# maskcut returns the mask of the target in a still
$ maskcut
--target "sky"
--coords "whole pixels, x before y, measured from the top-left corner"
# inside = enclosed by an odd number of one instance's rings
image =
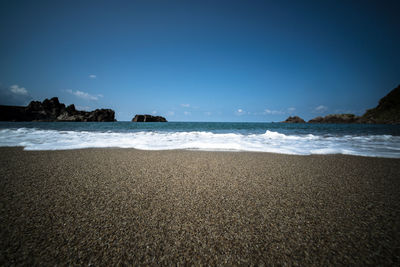
[[[116,120],[129,121],[137,114],[151,114],[164,116],[170,121],[203,121],[262,122],[281,121],[292,115],[297,115],[307,120],[318,116],[336,113],[353,113],[361,116],[368,108],[375,107],[381,97],[400,84],[400,1],[377,0],[276,1],[231,0],[169,1],[144,0],[140,1],[88,1],[38,1],[0,0],[0,104],[15,105],[26,105],[32,100],[42,100],[56,96],[65,104],[74,104],[79,109],[113,108],[116,112]]]

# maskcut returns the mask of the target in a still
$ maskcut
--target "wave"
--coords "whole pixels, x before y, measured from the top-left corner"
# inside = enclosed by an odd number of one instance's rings
[[[36,129],[37,128],[20,128],[18,129],[6,129],[0,130],[0,146],[22,146],[26,150],[57,150],[91,148],[104,148],[109,147],[132,148],[146,150],[170,150],[175,149],[221,151],[243,151],[266,152],[303,155],[318,154],[343,154],[400,158],[400,136],[384,135],[353,135],[333,136],[306,134],[289,135],[269,130],[262,134],[224,133],[216,133],[204,131],[193,131],[181,132],[159,131],[117,132],[65,131]]]

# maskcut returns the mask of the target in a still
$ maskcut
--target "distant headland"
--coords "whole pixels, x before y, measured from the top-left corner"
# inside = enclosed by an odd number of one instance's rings
[[[115,112],[111,109],[98,109],[89,112],[76,110],[74,104],[72,104],[66,107],[65,104],[59,102],[57,96],[50,99],[46,99],[42,102],[38,101],[31,101],[27,107],[19,106],[10,106],[0,105],[0,121],[58,121],[81,122],[111,122],[115,121]]]
[[[374,108],[368,110],[361,116],[357,116],[353,114],[332,114],[322,117],[317,117],[312,119],[307,122],[310,123],[348,123],[371,124],[400,124],[400,84],[378,102],[380,103]],[[303,119],[297,116],[293,116],[286,119],[283,123],[306,123]]]
[[[66,122],[112,122],[116,121],[115,116],[115,111],[111,109],[97,109],[93,111],[82,111],[76,110],[74,104],[67,106],[63,103],[60,103],[57,97],[54,97],[50,99],[46,99],[42,102],[38,101],[31,101],[29,105],[25,107],[23,106],[14,106],[0,105],[0,121],[13,121],[17,122],[28,121],[39,121],[53,122],[57,121]],[[154,116],[146,114],[144,115],[136,115],[132,120],[132,122],[167,122],[166,118],[159,116]]]

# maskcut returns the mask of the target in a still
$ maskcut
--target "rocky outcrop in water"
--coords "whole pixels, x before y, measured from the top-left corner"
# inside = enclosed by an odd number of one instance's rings
[[[59,102],[57,96],[50,99],[46,99],[42,102],[38,101],[31,101],[27,107],[15,106],[8,106],[0,105],[0,121],[61,121],[84,122],[110,122],[115,121],[115,112],[110,109],[98,109],[89,112],[76,110],[73,104],[66,107],[65,104]]]
[[[167,121],[164,117],[160,116],[155,116],[144,114],[146,115],[135,115],[135,116],[132,120],[132,122],[167,122]]]
[[[288,117],[285,121],[282,122],[285,123],[305,123],[305,121],[301,118],[297,116],[292,116]]]
[[[347,123],[359,123],[359,119],[361,118],[353,114],[331,114],[324,117],[317,117],[308,121],[310,123],[334,123],[338,124]]]

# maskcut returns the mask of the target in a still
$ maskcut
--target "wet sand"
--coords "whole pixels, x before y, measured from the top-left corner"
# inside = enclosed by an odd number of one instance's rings
[[[0,265],[91,265],[144,264],[165,265],[173,263],[221,265],[277,264],[298,265],[392,265],[400,262],[400,159],[389,159],[334,155],[293,156],[266,153],[175,151],[143,151],[131,149],[91,149],[60,151],[24,151],[20,148],[0,148]]]

